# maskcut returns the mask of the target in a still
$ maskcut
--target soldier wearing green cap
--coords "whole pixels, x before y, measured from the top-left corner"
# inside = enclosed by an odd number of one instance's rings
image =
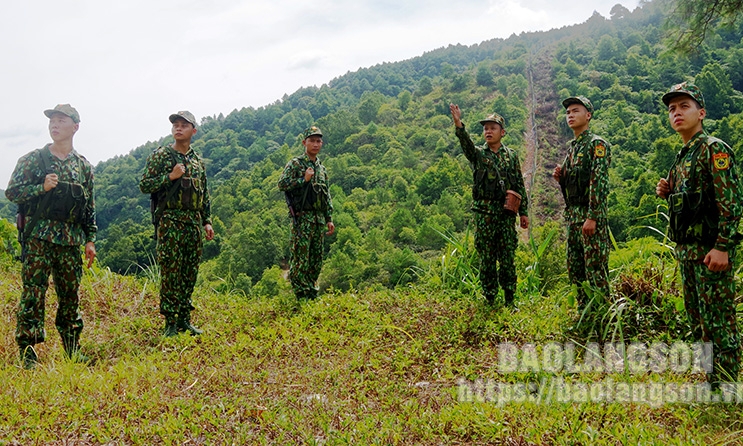
[[[737,229],[741,217],[740,184],[737,164],[730,146],[723,141],[707,134],[702,126],[706,111],[703,95],[697,86],[689,82],[683,82],[672,87],[661,99],[667,107],[670,124],[681,137],[684,143],[667,177],[659,180],[656,190],[657,195],[669,201],[669,236],[677,245],[674,252],[680,265],[684,294],[684,301],[694,337],[698,340],[713,343],[713,368],[708,375],[708,380],[716,387],[722,381],[736,381],[739,372],[740,340],[736,321],[734,263],[736,247],[741,237]]]
[[[202,229],[207,240],[212,240],[214,236],[211,220],[210,198],[204,162],[191,146],[192,137],[197,133],[196,118],[188,111],[180,111],[169,116],[174,143],[159,147],[148,157],[143,175],[139,184],[141,192],[151,195],[157,242],[157,259],[161,272],[160,297],[160,311],[165,319],[164,336],[169,337],[185,332],[191,335],[199,335],[203,331],[191,324],[192,298],[203,248]]]
[[[566,110],[566,120],[574,135],[574,139],[570,141],[567,154],[562,164],[555,167],[553,177],[559,183],[566,205],[564,214],[567,226],[567,268],[570,282],[577,286],[577,299],[581,309],[589,302],[582,283],[587,282],[594,292],[598,292],[608,297],[609,293],[608,270],[609,249],[610,245],[607,212],[607,201],[609,189],[608,171],[610,163],[610,144],[590,130],[589,126],[594,112],[594,107],[590,100],[582,95],[563,99],[562,104]]]
[[[302,144],[305,150],[303,155],[292,159],[287,164],[278,182],[278,188],[285,193],[289,211],[293,221],[292,229],[289,278],[296,297],[300,299],[313,299],[317,297],[319,290],[317,281],[321,272],[324,237],[334,234],[335,226],[332,220],[332,201],[329,191],[328,175],[324,165],[318,160],[318,155],[323,145],[322,131],[314,125],[303,131]]]
[[[461,118],[461,111],[458,105],[450,104],[450,109],[455,125],[455,133],[458,138],[463,151],[473,169],[473,210],[475,225],[475,246],[480,258],[480,272],[479,276],[485,298],[488,303],[494,303],[500,286],[504,289],[504,300],[508,306],[514,303],[517,278],[515,267],[515,253],[517,245],[517,237],[515,225],[517,213],[521,228],[528,229],[528,202],[519,160],[514,150],[504,145],[501,140],[506,134],[504,118],[496,113],[490,114],[479,122],[483,127],[483,134],[486,144],[476,147],[466,130]]]
[[[24,367],[34,368],[38,359],[33,346],[45,340],[44,320],[45,312],[45,299],[49,276],[53,276],[58,303],[55,325],[62,339],[66,355],[75,361],[87,362],[88,358],[79,352],[79,338],[83,328],[83,322],[79,308],[78,290],[82,274],[80,245],[84,245],[88,269],[96,256],[95,244],[97,231],[93,193],[93,170],[91,164],[73,148],[73,138],[79,127],[80,117],[76,109],[68,104],[62,104],[43,112],[49,119],[49,132],[53,142],[29,153],[19,159],[5,193],[7,198],[18,205],[17,226],[22,247],[22,269],[23,289],[19,308],[15,335]]]

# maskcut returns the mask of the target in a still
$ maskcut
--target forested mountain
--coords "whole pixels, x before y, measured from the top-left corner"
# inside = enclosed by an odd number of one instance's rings
[[[302,152],[298,134],[311,124],[318,124],[326,138],[320,158],[329,170],[337,231],[326,243],[327,258],[321,279],[323,288],[392,287],[417,280],[415,271],[439,256],[446,242],[441,233],[459,237],[469,229],[472,174],[455,138],[448,103],[458,103],[463,110],[463,119],[475,142],[482,143],[480,117],[496,111],[506,118],[508,134],[503,141],[520,154],[531,197],[531,218],[535,230],[560,219],[562,198],[550,172],[563,156],[572,133],[564,121],[560,99],[573,95],[587,95],[597,107],[591,127],[612,143],[610,227],[618,244],[651,233],[644,225],[659,223],[651,216],[662,202],[654,197],[655,183],[669,169],[680,142],[669,126],[660,97],[672,84],[693,79],[705,93],[708,106],[707,130],[730,143],[738,154],[743,143],[743,26],[714,36],[690,59],[665,51],[662,27],[668,8],[662,0],[644,2],[632,12],[617,4],[608,19],[595,14],[582,24],[545,32],[525,33],[470,46],[451,45],[402,62],[381,64],[345,74],[320,87],[303,88],[265,107],[247,108],[205,118],[192,146],[206,159],[217,238],[206,243],[201,278],[227,290],[249,291],[264,274],[276,276],[287,263],[290,223],[283,195],[275,186],[286,161]],[[96,190],[99,230],[98,259],[114,271],[136,273],[149,265],[154,254],[148,197],[139,192],[138,183],[147,157],[167,137],[96,165]],[[3,217],[12,217],[11,207],[0,202]]]

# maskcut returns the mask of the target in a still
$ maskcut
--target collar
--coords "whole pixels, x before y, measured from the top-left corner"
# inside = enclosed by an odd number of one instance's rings
[[[571,145],[575,146],[576,145],[580,142],[589,137],[590,133],[591,135],[590,129],[587,129],[584,131],[574,139],[571,141]]]

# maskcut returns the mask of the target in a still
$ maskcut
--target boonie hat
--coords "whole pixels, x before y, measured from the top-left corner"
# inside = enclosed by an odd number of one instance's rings
[[[196,119],[192,113],[188,111],[177,111],[179,112],[169,115],[169,119],[171,123],[175,123],[176,120],[180,118],[185,120],[190,123],[196,128],[197,126]]]
[[[60,113],[65,115],[69,117],[76,123],[80,123],[80,117],[78,111],[73,107],[69,104],[59,104],[52,109],[45,110],[44,113],[50,119],[54,113]]]
[[[682,82],[671,87],[669,91],[662,96],[662,100],[665,105],[668,106],[671,100],[675,97],[683,95],[689,96],[699,104],[701,108],[705,108],[705,102],[701,90],[694,84],[690,82]]]
[[[308,137],[317,135],[318,136],[322,137],[323,136],[321,130],[316,126],[312,126],[308,128],[303,132],[303,140],[306,140]]]
[[[482,120],[479,121],[480,124],[483,125],[487,122],[493,122],[498,124],[502,127],[501,128],[505,130],[505,119],[500,115],[496,113],[494,113],[489,115]]]
[[[582,105],[586,108],[589,113],[594,113],[594,108],[591,102],[587,97],[583,96],[576,96],[574,97],[570,97],[562,101],[562,105],[567,109],[571,104],[578,104]]]

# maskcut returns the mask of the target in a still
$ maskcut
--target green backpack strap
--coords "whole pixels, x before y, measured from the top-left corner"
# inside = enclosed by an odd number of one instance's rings
[[[179,181],[173,181],[162,200],[160,197],[160,190],[151,194],[151,212],[152,222],[154,226],[154,240],[157,240],[157,228],[161,217],[165,209],[166,203],[170,201],[178,190]],[[167,147],[164,148],[170,156],[170,157],[174,167],[178,163],[175,155],[171,149]]]
[[[32,215],[25,223],[23,230],[23,239],[24,243],[28,239],[33,228],[37,223],[39,215],[41,209],[49,204],[52,194],[47,191],[39,200],[37,206],[36,206]],[[42,186],[44,182],[47,174],[53,173],[51,166],[51,154],[44,148],[40,148],[35,151],[39,159],[44,172],[44,177],[42,177]]]

